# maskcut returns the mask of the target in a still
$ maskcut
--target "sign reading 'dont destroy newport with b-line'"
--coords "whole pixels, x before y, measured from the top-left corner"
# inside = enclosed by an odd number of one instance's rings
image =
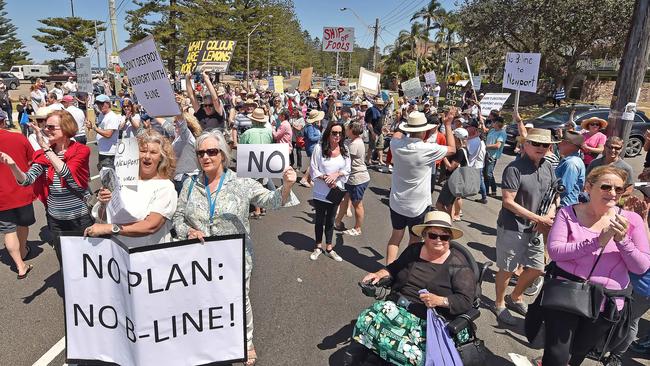
[[[183,64],[181,67],[181,74],[191,73],[195,71],[203,71],[203,70],[221,73],[227,72],[229,64],[233,56],[236,41],[232,40],[202,40],[191,42],[187,47]]]

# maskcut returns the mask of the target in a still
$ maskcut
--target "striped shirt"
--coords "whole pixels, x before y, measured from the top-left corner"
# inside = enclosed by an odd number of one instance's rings
[[[49,188],[49,194],[47,198],[47,214],[58,220],[67,220],[79,218],[89,214],[88,207],[85,201],[81,198],[87,194],[87,190],[80,187],[75,181],[67,165],[64,163],[63,168],[60,174],[55,171],[53,182]],[[54,169],[40,164],[32,164],[29,170],[26,174],[26,179],[21,183],[24,187],[33,184],[40,175],[47,174],[47,169]],[[64,153],[60,152],[57,156],[63,160]],[[65,182],[65,184],[61,184],[61,177]],[[78,192],[76,195],[73,191]]]

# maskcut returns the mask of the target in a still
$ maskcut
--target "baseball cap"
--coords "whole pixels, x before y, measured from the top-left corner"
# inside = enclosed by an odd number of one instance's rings
[[[468,137],[468,131],[464,128],[460,127],[462,128],[455,128],[453,132],[454,136],[461,140],[467,139]]]
[[[63,95],[62,101],[65,102],[73,102],[74,100],[74,98],[70,95],[65,95],[64,97]]]
[[[104,94],[99,94],[95,99],[95,103],[102,103],[109,102],[111,101],[109,97],[108,96]]]

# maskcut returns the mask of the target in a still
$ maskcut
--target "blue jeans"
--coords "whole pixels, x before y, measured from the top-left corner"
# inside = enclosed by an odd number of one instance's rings
[[[489,157],[486,160],[484,168],[485,177],[486,181],[484,185],[485,185],[487,189],[487,194],[491,191],[496,194],[497,190],[497,185],[494,176],[494,171],[497,160]]]
[[[481,194],[481,198],[484,199],[486,199],[486,187],[483,174],[482,173],[483,169],[480,169],[479,167],[480,184],[480,188],[479,193]]]

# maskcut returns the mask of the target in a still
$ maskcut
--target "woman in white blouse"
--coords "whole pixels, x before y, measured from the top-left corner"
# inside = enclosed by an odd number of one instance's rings
[[[328,198],[332,190],[343,190],[351,170],[351,161],[348,153],[344,145],[344,126],[336,121],[331,121],[324,132],[320,143],[315,146],[311,159],[311,176],[314,182],[313,191],[313,197],[315,209],[315,237],[316,247],[310,256],[310,260],[316,260],[323,251],[322,244],[323,232],[325,236],[325,254],[336,261],[342,261],[341,257],[334,251],[332,242],[335,216],[339,202],[332,202]]]

